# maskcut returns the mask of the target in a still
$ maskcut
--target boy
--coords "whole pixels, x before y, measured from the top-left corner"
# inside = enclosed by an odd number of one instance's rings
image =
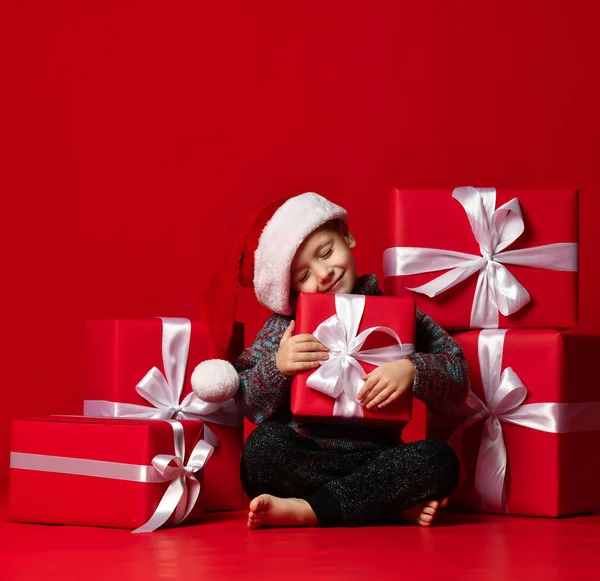
[[[326,348],[310,334],[294,335],[295,300],[299,292],[381,295],[375,275],[357,276],[352,250],[357,244],[347,225],[347,211],[314,193],[306,193],[264,207],[251,221],[236,244],[237,277],[243,286],[253,286],[258,301],[274,312],[252,343],[235,362],[241,384],[236,399],[245,416],[259,425],[249,436],[242,455],[241,475],[244,488],[251,500],[248,521],[249,528],[310,525],[331,526],[351,526],[390,523],[400,518],[429,527],[438,508],[447,504],[447,497],[457,484],[460,464],[449,445],[432,440],[403,444],[396,429],[348,425],[295,424],[290,409],[290,387],[293,376],[300,371],[315,368],[328,357]],[[459,345],[423,312],[417,311],[417,353],[404,359],[382,365],[366,376],[357,398],[368,409],[382,409],[409,389],[436,413],[462,404],[469,389],[468,370]],[[209,317],[223,316],[223,311],[212,302]],[[223,302],[223,295],[214,299]]]

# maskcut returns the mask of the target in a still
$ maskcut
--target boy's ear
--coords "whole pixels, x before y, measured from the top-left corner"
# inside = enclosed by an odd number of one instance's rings
[[[349,229],[346,223],[340,220],[339,222],[340,226],[340,232],[344,238],[349,248],[352,249],[356,247],[356,241],[352,233]]]

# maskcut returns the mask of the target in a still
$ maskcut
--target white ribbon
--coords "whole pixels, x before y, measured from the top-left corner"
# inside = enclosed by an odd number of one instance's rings
[[[468,217],[474,237],[479,244],[481,255],[476,255],[442,249],[409,247],[395,247],[386,249],[384,253],[384,276],[409,275],[451,269],[426,284],[408,289],[434,298],[474,274],[479,273],[472,307],[470,328],[497,328],[499,324],[499,312],[506,317],[514,313],[530,302],[530,295],[503,264],[509,264],[561,271],[577,271],[577,243],[557,243],[516,250],[504,251],[525,231],[519,200],[515,198],[496,209],[496,190],[492,188],[461,187],[454,190],[452,195],[463,207]]]
[[[364,311],[366,299],[365,295],[335,294],[336,314],[321,323],[313,334],[322,344],[329,348],[329,360],[319,362],[320,366],[307,380],[307,386],[336,399],[332,415],[346,418],[363,417],[362,407],[358,401],[357,395],[364,382],[361,377],[366,374],[358,360],[374,365],[380,366],[384,363],[401,359],[415,352],[413,344],[403,344],[397,334],[390,327],[378,326],[369,328],[357,335],[358,330]],[[394,339],[397,344],[368,350],[361,351],[362,346],[370,335],[375,332],[385,333]]]
[[[151,368],[136,386],[137,392],[154,407],[142,405],[102,400],[84,400],[84,415],[95,417],[113,417],[146,419],[185,419],[202,420],[232,426],[239,426],[242,422],[242,417],[233,399],[218,403],[204,402],[193,393],[188,394],[180,404],[188,358],[191,335],[191,322],[184,318],[161,318],[163,327],[162,336],[162,356],[165,375],[156,367]],[[217,447],[219,443],[213,432],[205,424],[205,437],[208,443]]]
[[[174,514],[174,527],[184,521],[191,512],[199,497],[201,486],[194,473],[202,469],[213,453],[214,448],[204,440],[200,440],[193,449],[187,463],[185,463],[185,442],[183,425],[176,420],[167,420],[171,424],[174,434],[174,454],[159,454],[152,459],[152,466],[35,454],[10,452],[10,468],[67,474],[151,483],[170,482],[156,510],[147,522],[132,532],[137,533],[151,532],[162,526]]]
[[[185,463],[185,442],[183,426],[178,421],[168,420],[174,431],[175,455],[158,455],[151,461],[154,468],[170,483],[155,512],[147,522],[132,532],[137,533],[152,532],[165,523],[171,515],[175,513],[174,524],[175,526],[184,521],[192,510],[199,497],[201,486],[194,473],[202,469],[213,453],[215,449],[204,440],[200,440],[193,449],[186,465]]]
[[[478,351],[485,403],[470,390],[466,403],[458,413],[464,418],[454,431],[449,442],[460,458],[462,454],[462,442],[465,430],[479,421],[484,421],[474,480],[474,485],[485,510],[492,512],[507,512],[505,477],[507,465],[507,454],[504,440],[502,424],[509,423],[544,432],[561,433],[600,430],[600,402],[522,404],[527,396],[527,389],[512,368],[508,367],[502,371],[503,350],[506,330],[485,330],[480,332],[478,343]]]

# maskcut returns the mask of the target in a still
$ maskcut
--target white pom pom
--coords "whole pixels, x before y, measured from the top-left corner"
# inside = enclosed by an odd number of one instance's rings
[[[233,397],[239,388],[239,376],[232,364],[227,361],[218,359],[213,359],[204,361],[197,366],[192,374],[191,378],[192,388],[195,395],[203,401],[216,403],[224,401]]]

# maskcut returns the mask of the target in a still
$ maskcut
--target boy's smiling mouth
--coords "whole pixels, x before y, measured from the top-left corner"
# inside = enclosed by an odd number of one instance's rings
[[[342,274],[339,278],[326,289],[321,292],[325,293],[329,293],[335,291],[340,285],[343,278]]]

